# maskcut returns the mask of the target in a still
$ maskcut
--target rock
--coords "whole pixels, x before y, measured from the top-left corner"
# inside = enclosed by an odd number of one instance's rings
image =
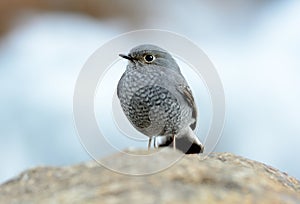
[[[273,203],[300,203],[300,182],[294,178],[271,167],[264,164],[247,159],[228,153],[213,153],[206,158],[202,155],[191,155],[185,156],[169,168],[156,174],[145,176],[131,176],[119,174],[100,166],[95,161],[68,167],[40,167],[26,171],[16,178],[5,183],[0,186],[0,203],[41,203],[45,204],[50,203],[160,203],[231,203]],[[123,159],[121,152],[103,160],[124,170],[131,170],[136,168],[134,164],[139,164],[139,168],[147,169],[165,162],[170,159],[178,158],[180,153],[167,148],[159,155],[145,159],[137,156],[132,164]],[[148,152],[140,150],[132,150],[128,153],[139,154],[147,154]]]

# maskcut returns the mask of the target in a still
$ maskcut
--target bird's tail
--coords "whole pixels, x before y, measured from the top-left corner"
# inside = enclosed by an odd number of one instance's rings
[[[186,154],[196,154],[201,153],[204,151],[204,147],[198,138],[190,127],[188,127],[184,130],[179,132],[179,134],[175,136],[176,142],[176,147],[179,151],[180,150]],[[162,147],[166,146],[173,147],[173,137],[169,136],[168,136],[161,139],[158,145],[158,147]]]

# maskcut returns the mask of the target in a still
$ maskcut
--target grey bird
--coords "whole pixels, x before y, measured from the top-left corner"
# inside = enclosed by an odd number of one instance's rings
[[[119,55],[129,61],[125,71],[119,81],[117,88],[117,94],[123,111],[130,122],[138,131],[149,137],[148,150],[151,145],[152,137],[161,136],[165,136],[165,142],[159,146],[172,146],[186,153],[199,153],[203,152],[203,146],[193,131],[195,129],[197,120],[197,110],[191,90],[182,74],[178,65],[172,56],[165,50],[157,46],[148,44],[144,44],[131,49],[128,55],[121,54]]]

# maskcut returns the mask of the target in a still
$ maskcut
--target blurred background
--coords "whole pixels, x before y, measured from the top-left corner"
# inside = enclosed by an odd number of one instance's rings
[[[222,80],[225,91],[227,110],[225,129],[216,150],[230,152],[271,165],[300,179],[300,164],[298,155],[300,155],[300,88],[300,1],[284,0],[271,1],[267,0],[218,0],[206,1],[202,0],[180,1],[169,0],[161,1],[115,0],[111,1],[97,0],[13,0],[0,2],[0,163],[0,183],[4,182],[28,168],[43,165],[68,165],[91,159],[79,142],[73,121],[72,104],[74,86],[80,70],[90,55],[104,43],[117,35],[127,31],[146,28],[162,29],[176,32],[187,37],[201,47],[214,64]],[[123,143],[125,149],[129,146]]]

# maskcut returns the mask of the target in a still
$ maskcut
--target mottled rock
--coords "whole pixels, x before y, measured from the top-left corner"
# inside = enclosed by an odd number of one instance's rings
[[[26,171],[16,178],[5,183],[0,186],[0,203],[89,203],[201,203],[270,203],[274,204],[279,203],[300,203],[300,182],[294,178],[271,167],[261,163],[253,161],[228,153],[213,153],[206,158],[202,155],[191,155],[185,156],[169,168],[156,174],[145,176],[131,176],[119,174],[100,166],[95,162],[89,162],[73,166],[65,167],[40,167]],[[136,157],[133,163],[128,164],[122,157],[120,153],[107,158],[104,160],[121,168],[129,170],[135,168],[134,163],[138,163],[140,168],[150,168],[154,166],[178,157],[180,153],[169,149],[164,151],[156,157],[150,157],[146,160],[141,157]],[[133,150],[129,153],[140,154],[148,154],[144,151]]]

